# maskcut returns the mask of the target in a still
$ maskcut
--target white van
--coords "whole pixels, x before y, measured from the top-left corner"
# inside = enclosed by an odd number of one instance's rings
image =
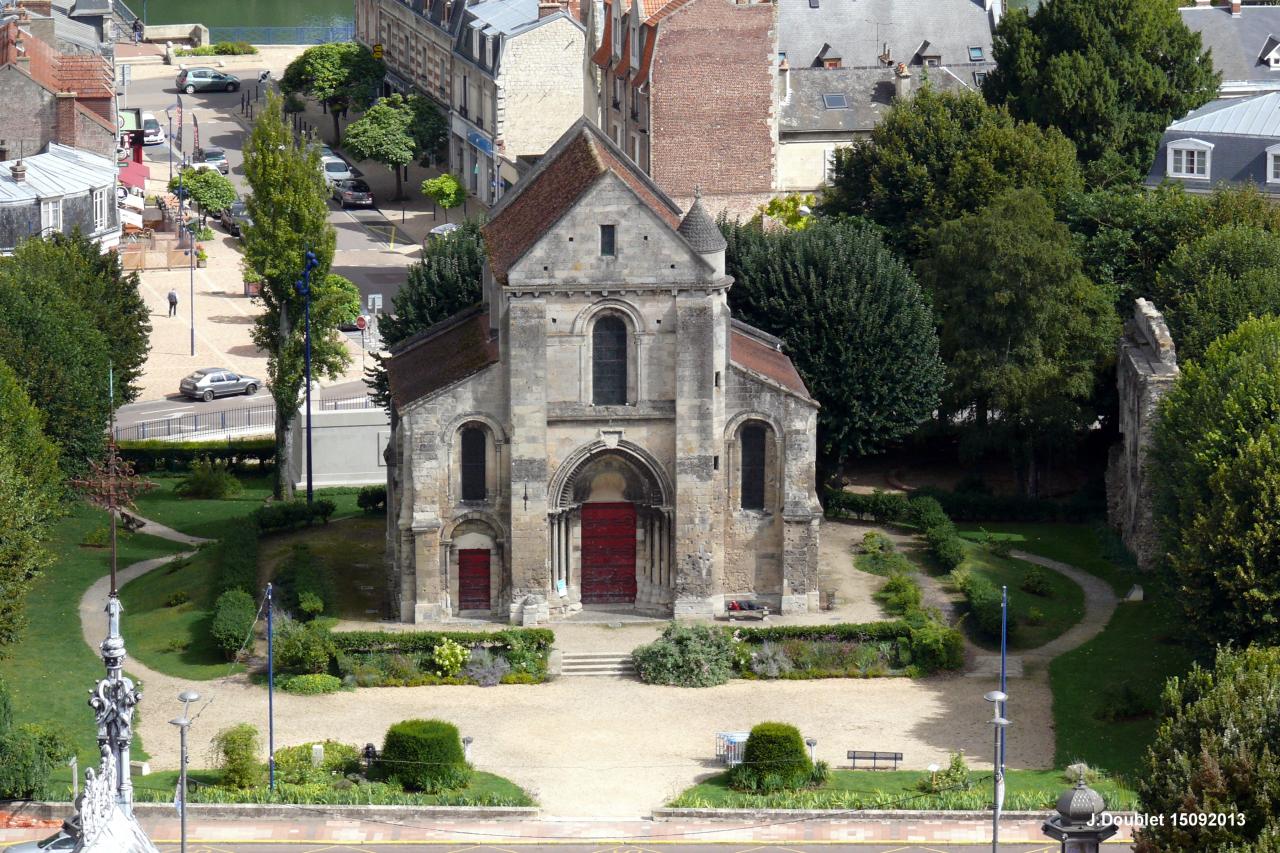
[[[165,133],[155,115],[148,112],[142,112],[142,129],[144,133],[144,144],[149,145],[160,144],[165,141]]]

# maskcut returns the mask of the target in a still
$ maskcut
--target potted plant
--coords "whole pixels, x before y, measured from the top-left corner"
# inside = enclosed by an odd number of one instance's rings
[[[207,267],[207,254],[202,246],[197,245],[196,252],[196,258],[197,266],[201,268]]]

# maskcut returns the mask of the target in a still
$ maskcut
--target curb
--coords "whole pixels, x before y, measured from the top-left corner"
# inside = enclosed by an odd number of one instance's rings
[[[457,806],[341,805],[311,804],[292,805],[276,804],[222,804],[188,803],[188,820],[296,820],[301,812],[338,820],[374,819],[392,821],[429,820],[533,820],[539,817],[540,809],[536,807]],[[73,807],[69,802],[0,802],[0,811],[24,820],[39,821],[59,821],[71,815]],[[140,819],[176,817],[174,804],[166,803],[134,803],[134,812]]]
[[[770,821],[826,818],[843,822],[862,822],[866,821],[887,822],[946,821],[953,823],[964,821],[978,821],[989,824],[993,815],[990,810],[914,810],[808,809],[732,809],[702,808],[657,808],[652,813],[655,821],[686,819],[734,821]],[[1001,821],[1044,821],[1056,812],[1050,810],[1040,811],[1001,811]],[[1134,812],[1108,812],[1122,821],[1134,815]]]

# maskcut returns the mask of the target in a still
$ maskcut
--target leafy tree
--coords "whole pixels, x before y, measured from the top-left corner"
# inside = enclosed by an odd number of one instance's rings
[[[727,241],[726,270],[735,279],[729,302],[736,316],[783,339],[809,390],[821,404],[818,423],[819,479],[824,483],[850,456],[873,454],[912,430],[935,411],[943,379],[933,312],[910,270],[886,248],[877,230],[858,220],[820,218],[804,231],[765,232],[756,226],[720,222]]]
[[[180,185],[189,198],[197,204],[200,210],[202,225],[209,213],[228,209],[237,199],[237,194],[234,186],[228,178],[214,169],[206,169],[184,168],[169,181],[169,190],[175,193]]]
[[[1163,0],[1058,0],[1041,4],[1033,15],[1019,8],[1008,11],[995,31],[993,50],[996,67],[988,76],[983,90],[991,102],[1006,105],[1013,116],[1049,128],[1057,128],[1075,143],[1081,161],[1097,161],[1109,152],[1145,174],[1162,133],[1171,121],[1214,98],[1220,81],[1207,52],[1202,52],[1200,36],[1185,26],[1174,3]]]
[[[320,44],[307,49],[287,67],[281,79],[281,89],[284,94],[305,94],[326,105],[332,117],[334,145],[341,139],[339,116],[351,107],[361,108],[372,102],[385,75],[385,64],[380,60],[374,59],[368,48],[356,42]]]
[[[447,147],[449,131],[448,117],[431,99],[418,95],[412,95],[405,99],[412,112],[413,117],[410,127],[410,133],[413,137],[415,149],[420,165],[430,167],[447,157]]]
[[[481,301],[482,272],[485,256],[479,221],[467,220],[457,230],[428,242],[421,261],[410,268],[407,281],[393,299],[393,312],[381,318],[379,328],[384,347],[388,350],[417,333],[446,318]],[[367,371],[368,381],[381,405],[390,406],[384,356],[375,355],[375,365]]]
[[[423,181],[421,188],[422,193],[433,200],[439,206],[445,210],[446,222],[448,221],[448,211],[463,204],[466,200],[467,194],[466,188],[458,178],[449,173],[445,173],[435,178],[427,179]]]
[[[814,195],[797,193],[773,198],[767,203],[758,207],[758,219],[767,216],[794,230],[803,230],[813,222],[812,210],[816,207],[817,201]],[[808,208],[803,212],[801,208]]]
[[[1244,319],[1266,313],[1280,313],[1280,235],[1247,225],[1227,225],[1178,247],[1161,267],[1151,296],[1165,314],[1181,360],[1200,358],[1213,340],[1231,331]]]
[[[1166,564],[1178,586],[1178,599],[1194,632],[1211,643],[1280,642],[1280,526],[1276,523],[1280,494],[1280,320],[1265,318],[1245,321],[1236,330],[1212,343],[1201,360],[1188,363],[1159,408],[1148,467],[1153,479],[1156,517]]]
[[[1007,447],[1014,453],[1022,489],[1028,496],[1036,496],[1044,454],[1095,419],[1088,406],[1095,373],[1110,359],[1119,325],[1109,296],[1084,276],[1068,230],[1056,221],[1045,199],[1032,188],[1003,193],[981,210],[942,224],[932,234],[929,255],[918,264],[921,281],[932,293],[941,325],[942,356],[947,365],[948,386],[945,398],[949,412],[974,412],[969,447]]]
[[[297,145],[284,120],[279,97],[271,94],[253,129],[245,154],[245,174],[252,192],[246,201],[253,226],[243,230],[245,263],[261,280],[260,297],[266,310],[255,321],[252,340],[268,354],[268,381],[276,406],[276,459],[291,459],[290,423],[296,415],[304,379],[304,353],[303,299],[294,284],[301,279],[307,251],[314,253],[318,264],[312,273],[311,350],[313,375],[338,377],[349,362],[349,353],[335,330],[349,303],[346,298],[327,298],[327,279],[335,245],[335,233],[328,221],[327,195],[316,150]],[[293,490],[285,465],[276,465],[276,497],[291,498]]]
[[[148,308],[139,291],[140,280],[137,272],[125,274],[116,253],[104,253],[96,243],[78,233],[70,235],[55,234],[40,240],[25,240],[6,263],[11,265],[15,279],[38,277],[60,287],[65,296],[91,317],[109,347],[117,406],[133,401],[140,392],[137,383],[144,369],[150,345],[151,320]]]
[[[330,272],[313,292],[313,314],[315,310],[314,304],[317,299],[324,298],[332,303],[331,310],[338,325],[351,325],[361,315],[361,295],[357,286],[347,278]]]
[[[348,152],[358,160],[371,160],[379,162],[388,167],[395,175],[396,185],[394,200],[402,200],[402,169],[414,160],[415,150],[415,140],[411,133],[414,117],[413,110],[399,94],[379,100],[360,119],[348,126],[344,145]]]
[[[1246,649],[1220,649],[1212,669],[1197,665],[1183,678],[1171,678],[1164,689],[1162,719],[1136,786],[1142,812],[1167,816],[1161,823],[1138,830],[1134,849],[1140,853],[1180,853],[1184,851],[1249,851],[1273,853],[1280,849],[1280,707],[1274,697],[1280,679],[1280,648],[1254,647]],[[1239,815],[1244,821],[1230,820],[1223,825],[1208,826],[1198,822],[1183,827],[1168,817],[1177,813]]]
[[[822,208],[825,213],[864,215],[884,227],[886,238],[900,253],[915,259],[926,244],[925,232],[942,222],[976,210],[1009,188],[1034,187],[1055,203],[1062,194],[1082,188],[1082,181],[1073,146],[1056,130],[1015,121],[1005,109],[989,106],[978,93],[939,93],[925,87],[908,100],[896,102],[866,140],[836,151],[834,179],[823,195]]]

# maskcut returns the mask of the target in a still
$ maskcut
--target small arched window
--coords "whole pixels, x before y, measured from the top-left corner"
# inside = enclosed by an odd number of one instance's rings
[[[764,426],[757,424],[748,424],[742,428],[740,435],[741,471],[741,508],[748,510],[763,510],[765,506],[766,456],[766,431]]]
[[[478,427],[467,427],[462,430],[461,437],[461,500],[466,501],[481,501],[486,499],[486,458],[487,452],[485,431]]]
[[[593,401],[595,405],[623,405],[627,403],[627,329],[623,320],[615,316],[609,316],[600,319],[594,326],[592,337]]]

